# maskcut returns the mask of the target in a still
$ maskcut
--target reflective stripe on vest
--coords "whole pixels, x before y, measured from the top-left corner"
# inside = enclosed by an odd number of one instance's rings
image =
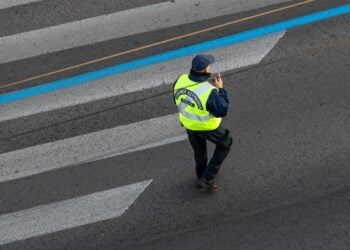
[[[191,114],[186,111],[185,110],[187,106],[185,103],[180,103],[178,106],[178,111],[187,118],[192,120],[196,120],[201,122],[206,121],[213,117],[214,116],[210,114],[205,116],[201,116],[193,114]],[[205,83],[195,91],[193,92],[198,96],[210,89],[212,89],[212,87],[209,83]],[[185,100],[190,101],[192,98],[189,96],[188,95],[185,99]]]
[[[176,104],[178,108],[179,114],[179,118],[184,127],[190,130],[201,131],[208,131],[217,129],[220,126],[222,119],[216,117],[209,112],[206,108],[207,102],[212,90],[216,88],[208,82],[199,83],[191,80],[188,75],[184,74],[185,75],[180,76],[174,86],[174,96]]]

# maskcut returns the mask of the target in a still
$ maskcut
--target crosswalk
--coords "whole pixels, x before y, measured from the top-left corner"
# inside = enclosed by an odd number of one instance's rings
[[[216,1],[212,0],[178,0],[162,2],[121,11],[38,29],[34,26],[32,31],[0,37],[0,64],[8,64],[34,57],[47,55],[65,50],[139,34],[152,35],[153,31],[227,15],[256,9],[276,4],[288,2],[290,0],[272,0],[256,1],[238,0],[233,4],[231,0]],[[130,123],[106,129],[102,129],[66,138],[52,139],[52,141],[23,148],[17,144],[15,150],[9,148],[0,148],[0,183],[13,182],[20,182],[26,178],[32,178],[40,174],[67,168],[74,169],[76,165],[153,148],[184,140],[186,136],[182,127],[178,124],[176,112]],[[87,84],[64,89],[0,106],[0,126],[5,126],[9,132],[12,122],[31,119],[50,119],[59,111],[78,106],[82,109],[90,103],[150,91],[164,86],[168,89],[179,74],[189,71],[191,55],[186,57],[93,81]],[[0,245],[6,244],[114,218],[121,216],[150,184],[153,180],[139,180],[139,182],[128,185],[73,198],[69,197],[60,201],[0,215]],[[217,61],[212,71],[225,72],[260,63],[284,36],[285,30],[268,36],[226,47],[208,51],[216,57]],[[0,9],[36,2],[40,8],[40,1],[1,1]],[[9,135],[1,134],[0,141]],[[206,8],[206,15],[202,14],[202,8]],[[7,203],[0,196],[1,204]],[[14,130],[11,134],[16,135]]]
[[[37,173],[102,157],[106,155],[116,155],[127,152],[132,148],[136,151],[139,145],[163,145],[158,141],[174,142],[185,138],[183,129],[178,125],[176,114],[164,116],[131,124],[59,141],[4,154],[0,160],[5,177],[0,177],[10,179],[22,177]],[[28,101],[38,103],[34,106],[25,105],[15,111],[11,107],[18,105],[16,104],[5,106],[6,109],[2,111],[2,121],[10,120],[23,116],[33,115],[39,112],[45,112],[78,104],[97,100],[161,86],[164,82],[170,84],[182,72],[186,72],[189,67],[188,63],[192,58],[186,57],[166,64],[157,65],[125,74],[96,81],[87,88],[85,86],[53,94],[36,98]],[[285,33],[280,33],[269,37],[223,49],[216,50],[211,52],[216,58],[218,62],[213,66],[216,71],[222,72],[259,63],[274,46]],[[163,72],[159,75],[151,75],[151,77],[136,77],[148,75],[147,72]],[[123,83],[133,78],[135,80],[123,88]],[[129,135],[124,131],[134,131],[133,136]],[[176,138],[169,141],[168,138]],[[13,167],[17,163],[19,167]],[[84,98],[79,100],[78,96]],[[86,146],[81,147],[82,143]],[[52,102],[53,98],[57,100]],[[40,100],[42,98],[47,100]]]
[[[162,29],[187,23],[194,22],[234,13],[238,11],[244,11],[280,2],[287,2],[287,0],[269,0],[259,1],[257,5],[251,1],[240,0],[234,6],[231,0],[223,0],[219,1],[209,0],[181,0],[173,2],[165,2],[123,11],[107,15],[89,18],[73,22],[22,33],[0,38],[1,47],[0,52],[1,56],[0,63],[5,63],[54,52],[100,42],[152,31],[153,30]],[[207,10],[205,15],[201,15],[201,8],[203,5]]]
[[[253,1],[241,1],[234,5],[229,1],[213,1],[209,0],[193,1],[165,2],[72,22],[4,37],[0,38],[1,64],[49,53],[131,35],[197,21],[202,19],[234,13],[285,1],[259,1],[258,7]],[[19,181],[23,178],[67,167],[73,168],[78,164],[151,148],[183,140],[187,137],[178,123],[176,113],[168,115],[77,136],[4,153],[0,154],[0,183],[11,181]],[[0,244],[4,244],[120,216],[125,211],[150,183],[149,181],[144,184],[130,184],[123,193],[119,187],[107,192],[113,195],[99,200],[98,205],[91,201],[102,194],[97,193],[52,204],[47,204],[21,211],[0,215]],[[8,104],[0,107],[0,123],[11,124],[11,120],[34,117],[38,114],[49,112],[104,99],[159,87],[165,84],[171,84],[181,72],[188,72],[190,57],[183,58],[95,81],[86,85],[74,87]],[[214,70],[222,72],[259,63],[283,36],[284,32],[222,49],[210,51],[218,60]],[[206,16],[200,15],[201,10],[197,4],[205,6],[208,10]],[[70,214],[69,219],[62,221],[58,220],[64,212]],[[133,185],[139,185],[141,191],[133,192]],[[126,206],[121,203],[125,198],[129,203]],[[98,214],[90,217],[92,211]],[[133,195],[131,199],[126,199],[129,195]],[[121,210],[112,208],[121,206]],[[82,206],[87,212],[81,211]],[[22,224],[26,225],[23,229]]]
[[[119,75],[113,76],[90,82],[88,86],[77,86],[73,88],[64,89],[58,92],[49,93],[32,99],[11,103],[1,108],[2,115],[0,121],[4,121],[54,110],[79,104],[86,103],[102,99],[158,87],[164,84],[171,84],[181,72],[187,72],[190,65],[191,56],[171,61],[167,63],[158,64],[148,67]],[[233,69],[240,68],[259,63],[284,35],[284,31],[264,38],[247,42],[246,43],[215,50],[210,52],[214,54],[217,59],[217,63],[213,66],[213,70],[220,72],[224,72]],[[123,83],[128,82],[128,84]]]
[[[14,241],[26,239],[34,236],[38,236],[83,225],[118,217],[123,214],[151,182],[150,180],[96,193],[64,201],[41,206],[26,210],[4,215],[0,215],[0,245],[13,242]]]

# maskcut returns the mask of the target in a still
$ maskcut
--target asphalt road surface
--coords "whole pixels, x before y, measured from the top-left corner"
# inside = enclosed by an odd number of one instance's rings
[[[171,60],[167,53],[163,62],[138,66],[144,58],[206,42],[246,31],[346,5],[350,1],[222,0],[179,0],[171,1],[149,0],[117,1],[99,0],[26,0],[0,1],[0,249],[350,249],[350,14],[344,14],[305,25],[291,27],[205,51],[218,58],[212,71],[221,73],[230,98],[230,111],[223,124],[232,131],[234,141],[232,151],[223,165],[218,178],[219,190],[213,194],[197,188],[192,151],[182,127],[178,124],[171,91],[173,82],[178,75],[188,72],[193,54],[189,53]],[[118,74],[119,67],[129,62],[130,70]],[[74,84],[84,78],[83,84]]]

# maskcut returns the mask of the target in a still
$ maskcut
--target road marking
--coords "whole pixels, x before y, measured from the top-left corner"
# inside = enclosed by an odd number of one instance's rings
[[[0,106],[0,122],[26,116],[89,102],[142,90],[160,86],[163,84],[171,84],[181,73],[188,72],[190,67],[191,57],[186,57],[168,62],[155,65],[145,68],[109,77],[92,82],[87,85],[82,85],[64,89],[34,98],[26,99],[18,102],[14,102],[4,106]],[[208,52],[215,56],[217,61],[213,66],[213,70],[223,72],[259,63],[271,50],[283,36],[284,32],[227,47]]]
[[[64,167],[83,163],[110,156],[114,156],[163,145],[167,143],[176,141],[184,135],[184,129],[179,125],[178,118],[176,114],[169,115],[138,122],[79,136],[44,144],[6,153],[0,155],[0,182],[8,181],[41,173]]]
[[[21,211],[8,214],[0,215],[0,245],[2,245],[43,235],[90,224],[119,217],[131,206],[140,195],[150,184],[152,180],[145,181],[104,191],[91,194],[68,200],[49,204]]]
[[[225,15],[254,9],[278,3],[286,2],[290,0],[262,0],[258,1],[236,0],[236,4],[232,4],[232,0],[179,0],[174,2],[163,2],[156,4],[149,5],[105,15],[90,18],[45,28],[12,35],[0,38],[0,55],[0,64],[32,57],[40,55],[96,43],[147,32],[212,18]],[[203,15],[203,8],[205,8],[205,15]]]
[[[140,59],[95,71],[60,80],[34,87],[0,95],[0,104],[3,104],[58,90],[60,89],[82,84],[95,80],[110,76],[115,75],[160,63],[211,50],[224,47],[270,34],[312,23],[345,14],[350,13],[350,4],[342,5],[342,6],[330,9],[300,17],[280,22],[270,25],[227,36],[217,39],[166,52]]]
[[[182,35],[177,36],[154,43],[139,47],[129,50],[107,56],[88,61],[75,65],[67,67],[46,73],[39,75],[20,80],[15,82],[5,84],[1,84],[0,89],[6,88],[30,81],[54,75],[60,73],[69,71],[100,62],[108,60],[139,51],[150,48],[165,44],[171,42],[190,37],[207,32],[226,27],[231,25],[236,24],[250,20],[256,19],[256,18],[268,15],[304,5],[316,1],[314,0],[306,0],[299,3],[289,5],[279,8],[274,9],[254,15],[235,20],[196,31]]]
[[[40,2],[44,0],[1,0],[0,3],[0,9],[4,9],[17,6],[23,5],[36,2]]]

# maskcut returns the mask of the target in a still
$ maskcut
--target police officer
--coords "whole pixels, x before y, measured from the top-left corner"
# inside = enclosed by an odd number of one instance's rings
[[[199,180],[198,185],[209,190],[214,190],[218,188],[215,178],[219,171],[220,167],[230,150],[232,142],[230,131],[222,126],[222,118],[227,115],[229,103],[227,91],[223,88],[223,82],[219,73],[214,79],[215,87],[207,80],[211,77],[210,66],[215,60],[213,56],[209,55],[196,55],[192,61],[192,67],[189,74],[184,74],[179,77],[174,84],[174,100],[179,112],[179,118],[181,123],[186,129],[190,143],[194,151],[196,173]],[[207,145],[207,141],[213,142],[216,146],[213,156],[208,164]]]

